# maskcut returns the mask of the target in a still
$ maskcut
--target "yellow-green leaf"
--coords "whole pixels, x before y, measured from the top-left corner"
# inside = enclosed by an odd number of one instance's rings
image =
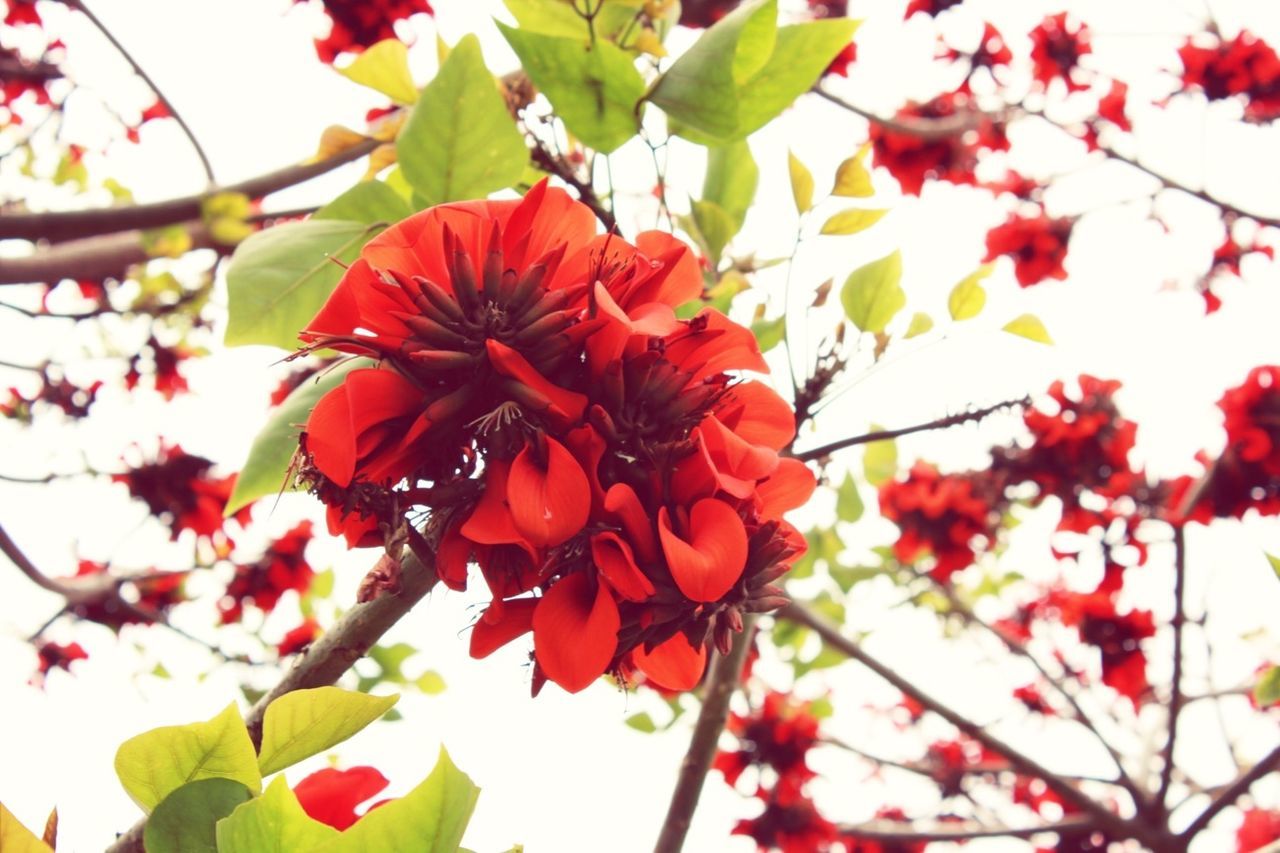
[[[115,770],[125,790],[140,807],[148,813],[168,795],[186,783],[202,779],[225,778],[240,782],[255,793],[261,791],[261,780],[256,753],[237,707],[233,703],[209,721],[154,729],[127,740],[118,749],[115,760]]]
[[[923,312],[916,312],[912,317],[905,335],[906,340],[926,333],[933,328],[934,322],[928,314]]]
[[[1280,557],[1277,557],[1270,554],[1265,554],[1273,571],[1278,579],[1280,579]]]
[[[143,250],[149,258],[178,258],[192,249],[193,242],[191,236],[184,226],[179,224],[146,230],[141,233],[141,239]]]
[[[379,42],[368,48],[346,67],[338,70],[342,75],[353,81],[382,93],[401,104],[412,104],[418,99],[418,90],[413,81],[408,62],[408,53],[406,45],[397,39],[391,38]]]
[[[0,803],[0,849],[6,853],[53,853],[53,849],[28,829],[6,808]]]
[[[833,214],[822,226],[821,231],[822,235],[851,235],[867,229],[879,221],[889,211],[852,208]]]
[[[437,672],[433,670],[427,670],[414,681],[419,690],[428,695],[436,695],[446,691],[446,683],[442,676]]]
[[[841,300],[847,316],[860,331],[877,333],[882,332],[891,320],[906,305],[906,295],[900,285],[902,269],[901,255],[897,250],[890,254],[858,269],[849,275],[841,291]]]
[[[328,686],[290,692],[274,700],[267,708],[264,718],[262,743],[259,756],[259,765],[263,774],[271,774],[344,741],[380,717],[397,702],[399,695],[375,696]]]
[[[969,319],[978,315],[982,310],[986,301],[986,293],[980,282],[988,277],[994,268],[993,264],[985,264],[956,284],[949,295],[948,306],[952,319],[959,321]]]
[[[282,776],[278,776],[268,786],[264,794],[239,806],[229,816],[216,823],[217,853],[292,853],[313,850],[339,836],[339,831],[307,815]]]
[[[783,341],[786,333],[785,316],[781,316],[770,320],[758,320],[752,323],[751,329],[757,340],[758,346],[761,352],[766,352],[773,348]]]
[[[1280,701],[1280,666],[1272,666],[1262,674],[1254,688],[1254,697],[1260,707],[1266,708]]]
[[[864,511],[864,504],[861,497],[856,480],[850,471],[838,489],[836,512],[839,520],[849,522],[856,522],[862,515]]]
[[[1023,337],[1035,342],[1052,345],[1053,341],[1042,321],[1032,314],[1024,314],[1012,320],[1004,326],[1003,330],[1012,334]]]
[[[792,194],[798,212],[804,213],[811,209],[813,201],[814,187],[814,180],[810,171],[794,154],[788,151],[788,164]]]
[[[864,452],[864,477],[872,485],[877,487],[893,478],[897,471],[897,450],[896,443],[892,440],[882,440],[869,443]],[[873,424],[869,429],[873,432],[878,432],[883,428]]]
[[[874,192],[869,171],[865,165],[866,154],[870,150],[869,146],[864,146],[859,152],[843,161],[837,170],[833,187],[831,194],[835,196],[861,198],[870,197]]]

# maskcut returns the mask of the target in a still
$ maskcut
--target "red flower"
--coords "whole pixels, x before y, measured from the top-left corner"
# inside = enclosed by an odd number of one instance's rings
[[[293,790],[303,810],[313,819],[343,831],[357,822],[361,816],[355,813],[356,808],[386,788],[390,783],[377,769],[367,766],[359,766],[344,770],[328,767],[315,772],[296,783]]]
[[[1013,258],[1016,279],[1022,287],[1029,287],[1050,279],[1063,280],[1067,275],[1064,265],[1073,224],[1072,219],[1051,219],[1042,212],[1033,217],[1015,213],[1010,215],[1006,222],[993,228],[987,235],[987,253],[983,262],[991,262],[1004,254]]]
[[[1280,811],[1270,811],[1259,808],[1242,809],[1242,820],[1236,836],[1238,853],[1251,853],[1262,848],[1275,841],[1280,840]]]
[[[152,376],[155,389],[167,400],[171,400],[179,393],[183,393],[189,390],[187,381],[180,371],[181,362],[195,354],[192,350],[182,345],[170,347],[162,344],[152,335],[141,350],[130,358],[128,370],[125,376],[125,385],[130,391],[137,387],[143,374],[140,368],[143,364],[143,352],[147,350],[150,354],[149,372]]]
[[[1188,39],[1178,51],[1183,67],[1182,81],[1186,89],[1201,89],[1209,100],[1244,99],[1246,119],[1268,121],[1280,115],[1280,57],[1272,47],[1248,31],[1243,31],[1230,41],[1217,40],[1213,46],[1203,47]]]
[[[287,632],[277,645],[277,653],[280,657],[284,657],[302,652],[316,640],[322,633],[319,623],[312,617],[307,617],[301,624]]]
[[[692,0],[694,1],[681,3],[679,23],[683,26],[695,29],[706,28],[713,25],[739,5],[738,0]]]
[[[1047,16],[1029,35],[1033,44],[1031,55],[1034,78],[1046,89],[1054,79],[1060,79],[1066,84],[1068,91],[1077,91],[1087,87],[1079,81],[1079,57],[1091,52],[1089,31],[1087,27],[1078,21],[1068,23],[1066,11],[1055,15]]]
[[[904,19],[909,18],[915,14],[921,13],[935,18],[944,11],[960,4],[964,0],[911,0],[906,9]]]
[[[264,612],[271,612],[285,591],[306,592],[315,573],[305,558],[305,548],[312,538],[312,522],[304,520],[271,544],[261,558],[254,563],[237,565],[234,576],[229,584],[219,605],[223,625],[236,621],[242,617],[244,603],[251,603]]]
[[[806,754],[819,743],[819,721],[811,712],[809,703],[796,702],[787,694],[771,691],[765,695],[763,703],[748,715],[730,714],[726,729],[738,739],[737,750],[718,752],[713,767],[722,772],[728,784],[734,785],[747,766],[770,766],[779,776],[778,786],[797,789],[816,775],[806,764]]]
[[[1140,641],[1155,635],[1155,626],[1151,611],[1132,610],[1122,614],[1117,612],[1113,594],[1105,592],[1083,593],[1055,590],[1046,597],[1044,604],[1047,614],[1056,613],[1064,625],[1076,628],[1082,642],[1097,647],[1101,655],[1102,682],[1131,700],[1135,707],[1144,699],[1148,688],[1145,668],[1146,662]]]
[[[904,193],[918,196],[926,180],[940,180],[958,184],[975,185],[975,168],[980,157],[991,150],[1008,150],[1004,124],[977,110],[965,92],[953,92],[939,96],[926,104],[911,104],[898,111],[894,119],[908,124],[917,119],[937,120],[946,119],[957,122],[956,133],[940,137],[894,131],[874,122],[869,127],[869,138],[873,146],[876,163],[888,169],[899,182]]]
[[[101,600],[79,601],[69,606],[70,611],[78,617],[101,624],[116,630],[127,624],[145,624],[152,621],[149,616],[163,618],[172,607],[186,600],[183,590],[186,572],[156,572],[148,574],[141,574],[127,578],[137,593],[137,611],[123,610],[113,596]],[[108,565],[81,559],[75,577],[80,578],[109,575]]]
[[[770,791],[761,788],[756,796],[765,802],[764,811],[757,817],[739,821],[730,834],[748,836],[756,842],[760,851],[778,850],[782,853],[822,853],[829,850],[838,837],[838,828],[822,816],[809,798],[798,792],[785,792],[781,789]]]
[[[76,661],[88,659],[88,654],[78,643],[60,644],[48,641],[39,644],[36,648],[38,659],[38,671],[31,679],[29,683],[33,686],[41,687],[44,683],[45,677],[52,669],[58,668],[70,672],[70,665]]]
[[[880,490],[881,515],[898,525],[901,533],[894,545],[895,557],[903,563],[912,563],[925,554],[931,554],[936,560],[930,574],[940,581],[946,582],[953,573],[970,565],[975,558],[975,540],[985,547],[994,541],[996,521],[999,517],[998,502],[991,483],[979,474],[943,475],[926,462],[916,462],[905,481],[893,480],[885,483]]]
[[[113,475],[113,481],[125,484],[132,496],[146,503],[152,515],[170,527],[174,540],[185,530],[191,530],[201,539],[225,538],[223,512],[234,485],[235,475],[219,478],[209,475],[213,464],[210,460],[186,453],[178,444],[169,445],[161,438],[156,459],[134,467],[122,474]],[[239,521],[247,520],[247,507],[235,514]]]
[[[1127,84],[1118,80],[1113,80],[1107,94],[1100,98],[1097,112],[1100,117],[1110,122],[1122,131],[1128,132],[1132,130],[1132,126],[1126,114],[1126,108],[1128,88]]]
[[[358,53],[385,39],[396,38],[395,23],[417,14],[434,14],[429,0],[322,0],[325,10],[333,25],[327,37],[315,41],[317,53],[322,62],[332,64],[339,54]]]

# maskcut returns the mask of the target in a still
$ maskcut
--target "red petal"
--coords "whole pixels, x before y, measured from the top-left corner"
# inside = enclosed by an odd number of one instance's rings
[[[732,386],[727,397],[727,403],[717,408],[716,416],[742,439],[752,444],[762,445],[779,451],[791,442],[796,433],[794,412],[789,404],[768,386],[761,382],[751,381]]]
[[[461,591],[466,589],[469,562],[472,550],[472,542],[463,536],[457,523],[451,523],[441,537],[435,556],[436,571],[442,582],[451,589]]]
[[[532,598],[510,600],[503,603],[501,619],[495,620],[491,623],[484,617],[477,621],[473,628],[470,643],[470,656],[476,659],[484,658],[516,638],[532,630],[534,612],[540,600]]]
[[[352,479],[356,462],[355,439],[345,382],[325,394],[317,403],[310,414],[305,428],[307,449],[312,456],[314,464],[327,478],[342,487],[347,487]]]
[[[755,482],[772,474],[778,464],[777,452],[766,447],[750,444],[726,427],[712,414],[703,419],[698,428],[717,473],[745,483],[745,488],[722,477],[720,487],[739,498],[745,498],[754,490]]]
[[[683,633],[678,633],[658,645],[650,652],[646,653],[643,646],[637,647],[632,654],[634,664],[645,674],[646,678],[662,688],[673,691],[685,691],[693,689],[700,681],[706,666],[707,655],[705,645],[694,649]]]
[[[578,692],[591,684],[605,672],[615,653],[620,620],[616,604],[606,585],[594,582],[586,573],[579,572],[562,579],[551,587],[539,602],[532,619],[537,662],[547,676],[569,692]]]
[[[506,501],[509,463],[494,459],[488,462],[485,471],[485,490],[471,514],[460,528],[462,535],[473,542],[486,545],[497,545],[514,544],[523,548],[536,563],[536,551],[525,539],[516,528]]]
[[[702,602],[716,601],[729,591],[741,576],[747,557],[748,543],[744,524],[732,507],[718,499],[703,499],[693,506],[689,521],[690,539],[686,541],[672,531],[669,513],[664,506],[659,513],[659,535],[672,577],[683,594],[693,601]]]
[[[302,808],[311,818],[340,830],[345,830],[358,820],[355,808],[387,787],[390,782],[374,767],[360,766],[343,771],[333,768],[324,768],[304,778],[295,785],[293,790]]]
[[[496,372],[520,382],[549,399],[552,405],[551,413],[567,423],[580,421],[588,400],[584,395],[564,389],[552,383],[540,374],[521,354],[491,338],[486,338],[486,345],[490,362]]]
[[[786,512],[804,505],[812,495],[816,488],[816,480],[812,472],[799,459],[785,458],[780,461],[778,469],[768,478],[758,484],[757,492],[760,502],[760,515],[765,518],[779,518]]]
[[[637,235],[636,244],[643,254],[660,262],[663,266],[662,272],[649,281],[636,293],[632,295],[632,308],[644,303],[661,303],[674,308],[699,297],[703,290],[703,278],[694,254],[684,242],[664,231],[646,231]]]
[[[605,532],[593,536],[591,540],[592,558],[595,566],[618,595],[628,600],[639,602],[647,599],[655,593],[654,586],[637,565],[630,545],[613,532]]]
[[[620,522],[630,543],[643,561],[652,562],[658,558],[658,548],[653,532],[651,519],[645,510],[633,488],[625,483],[618,483],[609,488],[604,500],[604,508]]]
[[[541,546],[558,545],[578,533],[586,523],[590,508],[590,484],[580,465],[563,445],[551,438],[546,438],[547,467],[544,471],[535,460],[533,449],[527,445],[511,464],[506,491],[507,500],[516,529],[531,543]]]

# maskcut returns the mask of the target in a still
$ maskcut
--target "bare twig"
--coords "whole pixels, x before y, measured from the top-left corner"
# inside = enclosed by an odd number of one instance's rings
[[[1167,795],[1173,776],[1174,752],[1178,731],[1179,720],[1184,702],[1182,687],[1183,655],[1183,630],[1186,618],[1185,607],[1186,565],[1185,542],[1185,525],[1179,524],[1173,527],[1175,555],[1175,583],[1174,594],[1175,608],[1171,623],[1173,634],[1173,670],[1171,680],[1171,693],[1168,711],[1168,732],[1162,752],[1162,762],[1157,793],[1154,800],[1154,808],[1164,812]]]
[[[1046,833],[1055,833],[1061,836],[1071,836],[1087,834],[1096,830],[1090,819],[1068,818],[1057,822],[1029,827],[982,826],[969,822],[936,824],[927,829],[916,829],[912,823],[878,820],[865,823],[840,826],[839,831],[841,835],[889,844],[924,844],[930,842],[956,842],[984,838],[1027,838]]]
[[[1178,837],[1187,842],[1205,828],[1214,817],[1224,809],[1232,805],[1241,797],[1248,792],[1252,785],[1269,774],[1280,770],[1280,745],[1278,745],[1251,768],[1242,774],[1221,793],[1214,798],[1206,809],[1198,815]]]

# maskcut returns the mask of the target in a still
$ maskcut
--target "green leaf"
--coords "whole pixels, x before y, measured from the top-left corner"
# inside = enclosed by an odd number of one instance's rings
[[[409,67],[407,46],[396,38],[390,38],[378,42],[360,54],[346,67],[338,70],[340,74],[357,83],[381,92],[400,104],[412,104],[418,99],[418,90],[414,83]]]
[[[406,643],[401,642],[386,646],[381,645],[375,646],[368,652],[368,657],[378,664],[382,670],[381,679],[405,684],[406,680],[402,672],[403,663],[417,653],[417,649]]]
[[[216,834],[216,823],[232,813],[238,806],[252,798],[249,788],[240,783],[226,778],[211,778],[191,782],[170,793],[155,809],[146,823],[144,831],[144,846],[147,853],[218,853]]]
[[[1004,326],[1003,330],[1012,334],[1023,337],[1035,342],[1052,345],[1053,341],[1041,320],[1031,314],[1024,314],[1012,320]]]
[[[652,718],[647,712],[641,712],[627,717],[624,722],[630,727],[638,731],[645,733],[652,733],[656,731],[657,727]]]
[[[636,69],[631,55],[609,42],[597,40],[594,45],[584,44],[578,39],[553,36],[513,28],[497,23],[533,84],[546,96],[568,129],[590,147],[603,153],[611,152],[636,135],[639,125],[639,103],[644,94],[644,81]]]
[[[741,228],[747,212],[754,199],[758,183],[759,171],[748,144],[744,139],[727,145],[708,148],[707,170],[704,181],[702,195],[703,200],[715,203],[731,217],[734,223],[734,234]]]
[[[4,805],[0,803],[0,849],[7,853],[53,853],[53,849],[39,837],[26,828]]]
[[[934,322],[928,314],[923,312],[917,312],[913,315],[904,338],[908,339],[913,338],[926,333],[933,328]]]
[[[1270,554],[1265,554],[1273,571],[1276,575],[1279,580],[1280,578],[1280,557],[1277,557]]]
[[[340,384],[352,369],[373,367],[373,362],[363,359],[354,359],[327,371],[317,380],[311,380],[296,388],[271,414],[251,445],[248,456],[236,480],[224,513],[228,517],[258,498],[277,493],[288,485],[286,478],[298,441],[301,426],[305,424],[311,411],[322,396]]]
[[[872,485],[878,487],[894,477],[897,472],[897,452],[896,443],[892,440],[882,440],[869,443],[865,449],[863,462],[865,479]],[[882,427],[874,424],[869,429],[873,432],[881,431]]]
[[[326,686],[286,693],[269,704],[264,715],[262,743],[259,754],[259,765],[263,774],[273,773],[344,741],[380,717],[397,702],[398,695],[374,696]]]
[[[428,778],[403,797],[389,802],[367,813],[355,824],[329,843],[319,848],[315,853],[366,853],[370,851],[413,851],[417,853],[455,853],[472,814],[479,792],[468,776],[456,768],[442,747],[437,765]]]
[[[477,36],[468,34],[454,47],[434,78],[423,90],[396,142],[398,161],[405,178],[429,204],[482,197],[520,181],[529,153],[485,62]]]
[[[822,235],[850,235],[865,230],[875,224],[889,212],[888,210],[873,210],[854,208],[838,212],[827,219],[820,230]]]
[[[142,247],[148,258],[179,258],[191,249],[193,245],[192,237],[185,227],[181,223],[157,228],[145,230],[141,234]]]
[[[712,267],[718,266],[724,248],[737,230],[732,217],[715,202],[702,200],[692,200],[691,205],[693,221]]]
[[[760,320],[752,323],[751,329],[756,338],[761,352],[766,352],[782,342],[785,336],[785,317],[781,316],[771,320]]]
[[[788,151],[788,168],[793,199],[798,212],[803,214],[812,208],[815,182],[810,171],[792,152]]]
[[[839,520],[847,522],[855,522],[860,519],[864,511],[864,505],[855,479],[851,473],[847,473],[844,481],[837,490],[837,497],[836,512]]]
[[[382,180],[368,180],[355,185],[312,214],[312,220],[342,220],[369,224],[378,223],[395,223],[411,215],[413,211],[403,197]]]
[[[994,268],[994,264],[985,264],[956,284],[949,295],[948,306],[952,319],[959,321],[969,319],[978,315],[982,310],[986,301],[986,292],[980,283],[990,275]]]
[[[865,164],[866,155],[870,150],[870,145],[865,145],[857,153],[843,161],[837,169],[834,183],[831,194],[835,196],[860,198],[871,197],[874,193],[870,173]]]
[[[237,247],[227,271],[228,305],[228,324],[225,339],[226,346],[264,344],[292,350],[297,346],[297,335],[322,307],[345,269],[337,261],[346,263],[355,259],[365,242],[381,229],[378,225],[336,220],[308,220],[300,222],[287,222],[252,235]]]
[[[308,816],[281,775],[271,782],[262,796],[241,805],[216,825],[217,853],[306,853],[337,838],[340,831]]]
[[[446,690],[446,683],[442,676],[433,670],[427,670],[416,679],[415,683],[419,690],[428,695],[438,695]]]
[[[841,299],[846,314],[858,329],[865,332],[883,332],[887,325],[906,304],[906,296],[900,285],[902,269],[901,256],[897,250],[889,255],[860,268],[849,275],[841,291]]]
[[[521,29],[541,34],[573,38],[585,44],[590,42],[590,32],[586,19],[574,9],[572,4],[558,0],[504,0],[504,4],[518,23]],[[590,7],[595,15],[592,25],[597,36],[616,42],[619,35],[633,24],[637,14],[645,5],[639,0],[599,0]]]
[[[1280,666],[1271,666],[1260,678],[1254,688],[1254,698],[1259,706],[1265,708],[1280,701]]]
[[[255,794],[261,790],[261,780],[256,753],[237,707],[233,703],[209,721],[154,729],[127,740],[118,749],[115,760],[115,770],[128,795],[148,814],[171,793],[189,782],[212,778],[223,778],[239,781]]]

